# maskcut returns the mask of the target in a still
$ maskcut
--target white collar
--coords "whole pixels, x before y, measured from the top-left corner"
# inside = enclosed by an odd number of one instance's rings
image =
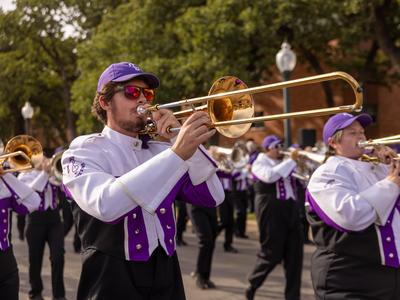
[[[374,165],[371,163],[358,160],[349,158],[343,156],[337,155],[336,155],[332,157],[333,159],[334,158],[345,161],[352,165],[354,167],[359,170],[369,170],[374,169]]]
[[[143,141],[138,138],[136,138],[122,134],[114,130],[107,126],[105,126],[102,132],[105,136],[109,138],[114,142],[122,145],[130,149],[135,150],[137,151],[142,149],[142,145]]]

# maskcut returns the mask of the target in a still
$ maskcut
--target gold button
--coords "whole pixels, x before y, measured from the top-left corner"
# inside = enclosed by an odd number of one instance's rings
[[[141,244],[137,244],[136,247],[137,250],[139,250],[143,247],[142,246]]]
[[[394,257],[394,254],[393,253],[389,253],[389,257],[392,258]]]
[[[5,213],[6,212],[5,209],[2,209],[2,213]]]
[[[133,219],[136,219],[137,217],[136,213],[133,214]]]
[[[173,244],[173,240],[171,239],[169,239],[170,244]]]
[[[139,232],[139,229],[137,229],[133,232],[135,232],[135,234],[139,234],[140,230]]]
[[[167,229],[171,229],[172,227],[168,225],[166,227]]]
[[[4,219],[3,222],[6,223],[7,223],[7,219]]]
[[[387,242],[391,242],[391,237],[387,237],[386,240]]]
[[[161,208],[160,211],[161,214],[165,214],[166,211],[165,208]]]

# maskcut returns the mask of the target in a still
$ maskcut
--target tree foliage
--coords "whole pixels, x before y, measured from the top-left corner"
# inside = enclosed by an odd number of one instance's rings
[[[320,0],[192,0],[185,1],[141,0],[67,0],[61,1],[43,0],[18,0],[16,11],[0,14],[0,60],[2,67],[0,71],[0,109],[1,133],[6,136],[21,130],[20,108],[27,99],[41,110],[35,121],[46,128],[52,137],[57,132],[67,141],[73,135],[76,124],[79,134],[99,129],[101,125],[91,116],[90,109],[100,74],[111,62],[130,61],[139,64],[144,70],[156,73],[161,79],[162,84],[157,95],[158,101],[165,102],[206,94],[213,81],[222,75],[235,75],[252,85],[257,85],[275,72],[275,55],[284,39],[289,40],[301,64],[309,67],[311,73],[323,73],[329,70],[343,70],[355,75],[360,81],[387,84],[397,83],[399,79],[400,53],[400,0],[346,0],[342,1]],[[324,85],[327,101],[332,101],[329,85]],[[75,34],[66,35],[64,30],[69,27],[75,29]],[[69,129],[68,136],[63,133]]]

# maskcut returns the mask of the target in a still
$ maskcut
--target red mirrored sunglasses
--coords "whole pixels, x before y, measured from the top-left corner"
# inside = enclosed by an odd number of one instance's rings
[[[124,91],[124,93],[125,97],[131,100],[135,100],[139,98],[141,94],[142,93],[146,99],[146,100],[150,102],[154,100],[155,96],[155,92],[153,89],[140,87],[127,85],[128,86],[120,86],[116,88],[116,91]]]

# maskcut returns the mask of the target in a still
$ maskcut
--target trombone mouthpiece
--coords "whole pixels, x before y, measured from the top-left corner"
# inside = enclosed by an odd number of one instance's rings
[[[137,112],[138,114],[143,116],[148,115],[149,112],[150,114],[150,110],[149,110],[143,106],[141,105],[137,107]]]

